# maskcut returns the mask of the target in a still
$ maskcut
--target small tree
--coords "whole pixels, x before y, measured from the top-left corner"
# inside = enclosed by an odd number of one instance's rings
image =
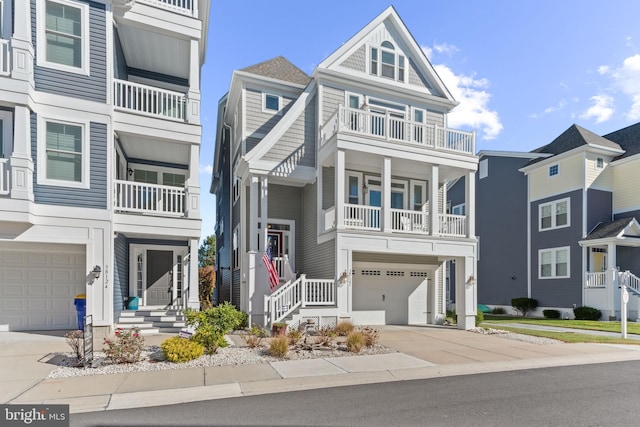
[[[215,287],[216,275],[215,268],[212,264],[207,266],[201,267],[198,269],[199,277],[199,297],[201,310],[205,310],[212,307],[212,294]]]
[[[216,235],[210,235],[203,240],[199,248],[198,253],[198,262],[200,268],[208,266],[213,266],[215,263],[216,241]]]
[[[515,298],[511,300],[511,304],[514,309],[521,313],[524,318],[530,312],[536,309],[538,304],[537,300],[530,298],[526,298]]]

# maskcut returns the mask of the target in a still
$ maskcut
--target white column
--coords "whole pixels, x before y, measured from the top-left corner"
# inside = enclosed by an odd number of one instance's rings
[[[262,228],[261,241],[262,248],[266,248],[268,232],[268,178],[265,176],[263,176],[261,186],[261,224]]]
[[[336,227],[339,228],[344,225],[345,182],[345,152],[342,150],[337,150],[335,154],[335,178],[334,182],[335,188],[334,187],[335,201],[335,215]]]
[[[250,193],[250,223],[249,227],[250,241],[250,251],[257,251],[262,249],[258,248],[258,219],[259,181],[259,177],[255,176],[251,176]]]
[[[188,301],[187,305],[189,308],[200,309],[199,294],[198,260],[198,239],[190,239],[189,244],[189,253],[190,253],[188,266],[189,270],[187,277],[188,277],[187,289]]]
[[[387,157],[384,157],[382,167],[382,192],[381,215],[381,219],[382,231],[391,231],[392,224],[391,223],[391,158]]]
[[[32,35],[31,26],[31,2],[26,0],[13,2],[14,23],[13,34],[11,39],[12,61],[12,78],[28,82],[34,87],[33,68],[34,49],[31,40]]]
[[[33,200],[33,173],[34,167],[31,155],[31,135],[30,110],[24,106],[16,106],[14,116],[14,131],[13,150],[10,158],[11,172],[11,199]],[[39,142],[44,144],[44,141]]]
[[[190,146],[189,173],[189,178],[186,184],[187,199],[186,202],[187,203],[185,215],[189,218],[200,218],[199,200],[200,196],[199,173],[199,168],[200,146],[195,144]]]
[[[467,330],[475,327],[475,319],[477,306],[476,265],[476,258],[474,257],[466,257],[456,258],[456,312],[458,329],[462,329]]]
[[[200,87],[200,65],[199,40],[191,40],[190,45],[190,59],[189,64],[190,68],[189,79],[189,86],[186,117],[188,122],[194,124],[200,124],[200,102],[201,98]]]
[[[439,204],[439,189],[438,185],[439,175],[439,168],[437,165],[433,165],[431,171],[431,178],[429,184],[429,198],[430,196],[429,204],[430,226],[431,235],[435,236],[439,235],[439,215],[438,210]]]
[[[609,316],[616,316],[616,310],[620,308],[620,302],[618,296],[618,277],[616,253],[616,243],[608,243],[607,248],[607,272],[605,282],[607,297],[607,304],[603,314],[605,319]]]
[[[465,198],[466,214],[467,236],[469,238],[475,238],[475,188],[476,184],[475,179],[475,172],[468,172],[466,179],[466,185],[465,187],[466,191]]]
[[[258,298],[255,294],[256,261],[256,251],[248,251],[247,281],[248,291],[247,312],[249,315],[248,324],[251,325],[258,320],[254,319],[258,313],[264,313],[264,298]],[[261,304],[262,306],[262,310],[258,309]],[[254,314],[254,308],[256,311]]]

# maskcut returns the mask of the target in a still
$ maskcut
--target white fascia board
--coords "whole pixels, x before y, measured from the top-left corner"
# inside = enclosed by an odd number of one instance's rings
[[[126,234],[143,236],[150,238],[176,237],[185,239],[190,238],[200,238],[202,221],[200,219],[188,218],[180,218],[152,217],[144,215],[134,215],[115,213],[114,218],[113,231]]]
[[[480,150],[477,154],[478,157],[498,157],[521,158],[530,158],[528,159],[544,158],[552,156],[552,154],[546,153],[519,152],[513,151],[486,150]]]
[[[547,166],[553,163],[565,160],[573,156],[582,155],[587,152],[594,152],[610,155],[619,155],[624,153],[624,149],[622,151],[612,148],[588,144],[580,146],[568,151],[554,155],[548,158],[529,166],[526,166],[518,170],[527,174],[536,169]]]
[[[67,114],[74,111],[81,117],[94,121],[103,122],[109,119],[112,113],[112,106],[102,102],[89,101],[60,95],[46,93],[40,91],[36,91],[31,93],[33,97],[33,103],[30,103],[30,106],[35,113],[46,112],[52,114],[56,114],[60,112]]]
[[[150,31],[159,32],[158,30],[165,34],[170,33],[169,35],[185,39],[200,39],[203,33],[203,22],[199,19],[171,11],[158,8],[139,2],[135,2],[132,8],[128,10],[124,13],[123,18],[128,20],[132,24]]]
[[[640,161],[640,153],[634,155],[617,160],[610,163],[614,167],[627,164],[628,163],[633,162]]]
[[[640,247],[640,238],[626,237],[607,237],[609,238],[595,239],[585,240],[581,240],[578,242],[581,247],[587,247],[600,246],[610,244],[614,244],[619,246]]]
[[[607,155],[618,156],[623,154],[626,152],[623,148],[617,149],[613,148],[599,145],[595,144],[587,144],[585,151],[595,152],[594,153]]]
[[[314,167],[306,166],[296,166],[294,170],[290,172],[278,172],[278,167],[282,164],[279,162],[260,160],[250,162],[248,172],[253,175],[268,175],[270,182],[279,181],[301,186],[311,183],[315,180],[316,174],[316,170]]]

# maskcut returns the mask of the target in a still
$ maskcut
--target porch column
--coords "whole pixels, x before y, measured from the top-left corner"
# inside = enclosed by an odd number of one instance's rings
[[[465,197],[466,215],[467,237],[470,238],[476,238],[475,227],[475,188],[476,184],[475,179],[475,172],[469,172],[466,177],[466,187],[465,185],[466,192]]]
[[[256,251],[252,250],[248,252],[247,280],[248,294],[248,303],[246,309],[249,316],[248,320],[248,324],[252,326],[254,322],[260,322],[261,325],[262,319],[256,319],[256,313],[253,312],[257,305],[263,305],[263,310],[259,310],[260,313],[264,312],[264,302],[255,295],[256,260]]]
[[[187,290],[188,299],[187,308],[200,309],[199,294],[198,258],[198,239],[191,239],[189,242],[189,252],[190,254],[188,266],[189,270],[187,277],[188,277]]]
[[[193,144],[190,148],[189,171],[189,178],[186,184],[186,200],[187,206],[185,206],[185,215],[189,218],[200,218],[199,200],[200,196],[199,173],[199,168],[200,146]]]
[[[616,311],[620,310],[620,302],[618,296],[618,277],[616,253],[616,244],[612,242],[607,244],[607,270],[605,282],[607,298],[606,299],[606,310],[603,310],[605,318],[609,316],[617,316]]]
[[[387,157],[384,157],[382,167],[382,192],[381,215],[381,219],[382,231],[386,232],[392,230],[391,211],[391,158]]]
[[[344,216],[345,184],[345,152],[342,150],[337,150],[335,154],[335,185],[334,189],[335,199],[335,215],[336,227],[340,228],[344,226]]]
[[[13,33],[11,40],[11,52],[12,57],[11,70],[11,74],[13,79],[19,80],[27,82],[34,87],[33,68],[34,48],[32,44],[31,13],[31,2],[27,1],[15,1],[13,4],[14,24]]]
[[[438,211],[439,201],[439,190],[438,186],[439,176],[439,168],[437,165],[433,165],[431,171],[431,178],[429,184],[429,207],[430,227],[430,231],[432,236],[437,236],[440,234],[439,223],[439,215]]]
[[[477,305],[476,267],[476,257],[466,257],[456,258],[456,262],[455,266],[456,272],[456,312],[458,329],[462,329],[467,330],[475,327],[475,320]]]
[[[34,166],[31,154],[31,135],[30,110],[24,106],[16,106],[14,114],[14,127],[13,150],[10,158],[11,174],[11,198],[34,201],[33,188],[33,176]],[[15,2],[21,5],[22,2]]]
[[[190,68],[189,79],[189,88],[187,96],[187,109],[186,116],[187,122],[194,124],[200,124],[200,102],[201,98],[200,87],[200,79],[199,40],[191,40],[190,45],[190,59],[189,64]]]
[[[261,239],[261,244],[263,248],[266,248],[268,232],[268,178],[265,176],[263,176],[261,186],[261,199],[260,203],[261,209],[261,224],[262,228]]]
[[[249,227],[250,243],[249,251],[258,251],[258,214],[259,186],[259,178],[256,176],[251,176],[250,191],[250,223]]]

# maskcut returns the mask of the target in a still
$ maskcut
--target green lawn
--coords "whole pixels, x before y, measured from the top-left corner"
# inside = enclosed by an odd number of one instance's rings
[[[535,324],[545,326],[549,326],[579,329],[594,330],[621,333],[621,322],[573,320],[548,319],[530,318],[503,316],[493,316],[485,315],[484,322],[499,325],[505,323],[512,323]],[[632,322],[627,322],[627,332],[630,334],[640,334],[640,323]]]
[[[626,339],[611,337],[582,334],[578,332],[556,332],[525,329],[499,326],[500,330],[505,330],[516,333],[527,335],[549,338],[554,339],[568,343],[593,343],[616,344],[623,344],[640,345],[640,340]]]

